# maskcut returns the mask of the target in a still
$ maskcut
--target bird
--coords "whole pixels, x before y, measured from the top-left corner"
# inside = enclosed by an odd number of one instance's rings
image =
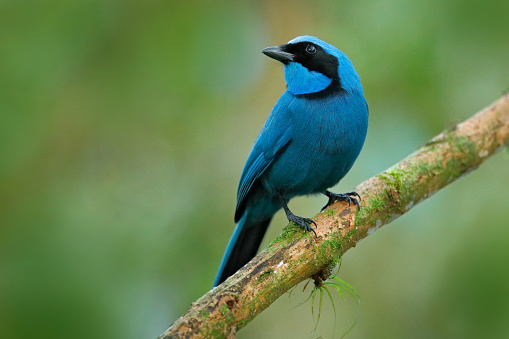
[[[352,167],[364,144],[368,127],[368,105],[365,99],[359,76],[347,56],[337,48],[313,36],[297,36],[284,45],[268,47],[262,50],[263,54],[282,63],[284,67],[284,76],[287,88],[270,113],[250,152],[240,178],[234,218],[237,223],[226,249],[213,285],[217,286],[242,267],[255,256],[266,231],[275,213],[283,209],[289,222],[294,222],[306,231],[316,233],[313,227],[317,224],[311,219],[295,215],[288,207],[288,201],[297,196],[323,194],[329,198],[322,210],[337,201],[345,201],[359,205],[357,192],[335,193],[328,190],[342,179]]]

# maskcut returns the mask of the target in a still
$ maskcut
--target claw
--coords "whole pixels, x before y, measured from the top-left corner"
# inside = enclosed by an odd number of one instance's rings
[[[321,211],[325,210],[328,207],[337,201],[347,201],[350,207],[352,202],[357,206],[357,209],[360,209],[360,205],[359,202],[354,196],[358,197],[359,201],[361,199],[360,195],[356,192],[354,191],[341,194],[335,193],[328,191],[327,190],[324,194],[329,197],[329,200],[325,206],[323,207]]]
[[[361,197],[357,192],[353,191],[351,192],[346,193],[344,194],[350,195],[354,195],[358,197],[360,201],[361,199]]]
[[[317,236],[316,232],[313,227],[310,226],[310,224],[314,224],[316,228],[318,226],[317,225],[315,221],[311,219],[297,216],[292,213],[293,214],[287,215],[289,221],[295,223],[300,226],[300,227],[306,231],[310,232],[311,231],[313,232],[315,236]]]
[[[290,211],[285,201],[284,197],[280,194],[279,193],[279,198],[288,220],[295,223],[300,226],[300,227],[306,231],[311,231],[314,233],[315,237],[317,236],[316,232],[310,224],[314,224],[316,228],[318,226],[317,225],[315,221],[311,219],[297,216]]]

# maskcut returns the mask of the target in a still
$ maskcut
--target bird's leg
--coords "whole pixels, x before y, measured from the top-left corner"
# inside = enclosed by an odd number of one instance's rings
[[[279,199],[281,203],[286,214],[288,220],[295,223],[308,232],[311,231],[316,235],[316,234],[315,230],[311,227],[311,224],[317,225],[315,221],[311,219],[297,216],[291,212],[287,205],[287,204],[282,194],[278,194]]]
[[[352,202],[357,206],[357,209],[360,209],[360,205],[359,202],[355,196],[359,198],[359,200],[361,199],[360,195],[356,192],[355,191],[344,193],[334,193],[327,190],[322,194],[325,194],[329,199],[327,203],[321,210],[322,211],[324,210],[335,202],[338,201],[346,201],[350,204],[348,205],[350,206]]]

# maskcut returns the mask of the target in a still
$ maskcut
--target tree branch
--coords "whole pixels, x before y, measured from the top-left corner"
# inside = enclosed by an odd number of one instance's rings
[[[327,279],[343,253],[377,229],[407,212],[414,206],[442,188],[476,168],[490,156],[509,144],[509,93],[469,119],[435,137],[406,158],[380,174],[367,180],[355,189],[363,197],[361,210],[356,213],[355,206],[340,201],[315,217],[317,237],[310,232],[304,232],[297,226],[291,224],[286,227],[281,235],[237,273],[193,303],[188,311],[171,325],[160,338],[197,338],[204,337],[225,338],[244,326],[284,293],[303,280],[311,278],[318,282]]]

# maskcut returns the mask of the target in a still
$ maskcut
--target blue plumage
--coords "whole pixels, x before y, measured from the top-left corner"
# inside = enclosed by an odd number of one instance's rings
[[[287,90],[277,102],[260,133],[246,162],[239,184],[235,219],[237,225],[228,245],[213,286],[219,284],[249,261],[256,253],[272,217],[279,209],[283,208],[289,220],[298,224],[306,230],[314,232],[312,225],[314,221],[294,215],[287,206],[288,201],[296,196],[318,193],[324,193],[330,199],[325,207],[338,200],[358,202],[355,198],[356,193],[337,194],[327,191],[343,178],[352,166],[363,146],[368,126],[368,110],[358,75],[346,55],[331,45],[311,36],[302,36],[291,40],[288,44],[264,49],[263,53],[283,63]]]

